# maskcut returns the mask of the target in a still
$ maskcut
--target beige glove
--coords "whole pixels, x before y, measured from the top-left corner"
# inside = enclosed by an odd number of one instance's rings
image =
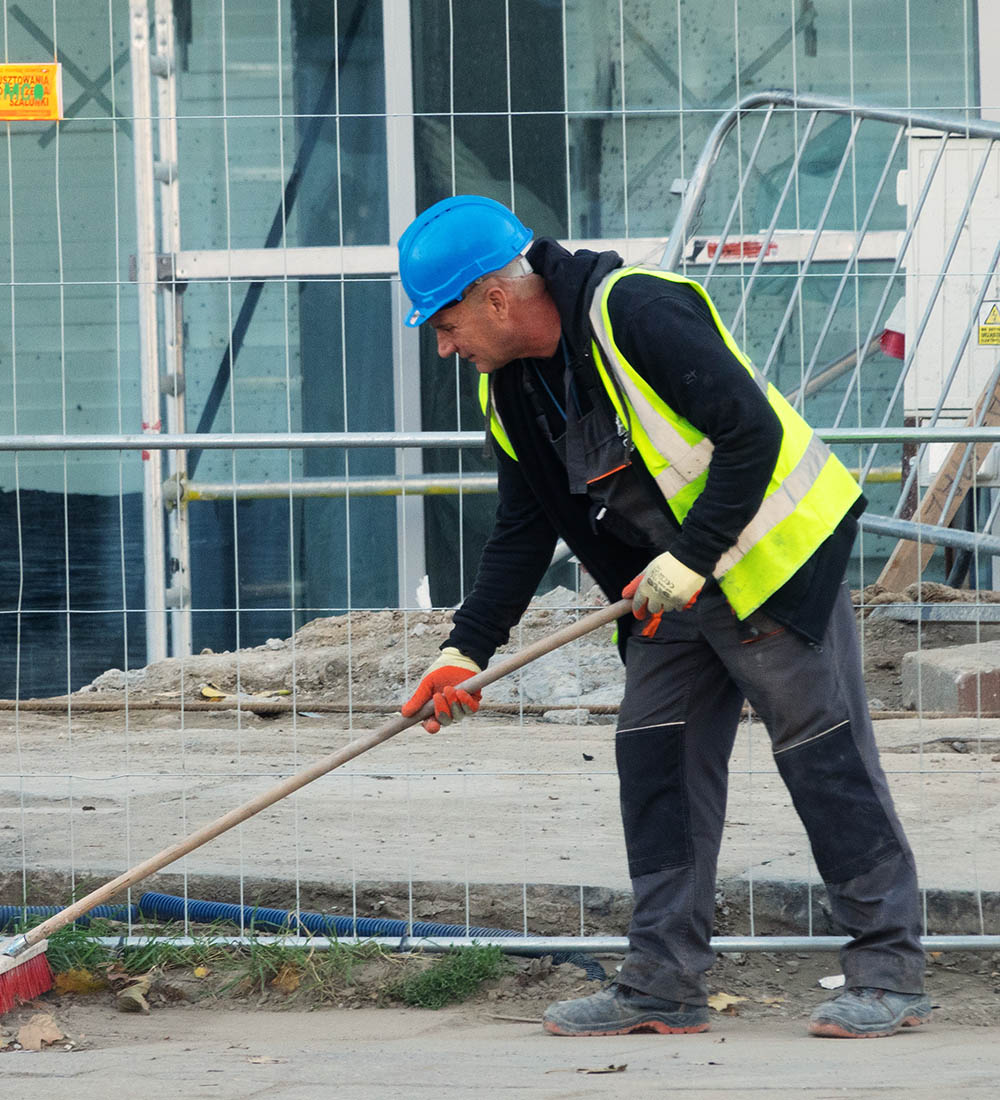
[[[631,581],[622,592],[623,597],[633,599],[633,613],[637,619],[645,619],[648,614],[659,615],[666,611],[674,611],[688,608],[694,603],[704,583],[705,578],[691,570],[668,552],[664,552],[653,559],[642,573]]]
[[[464,680],[481,671],[477,663],[453,647],[445,647],[441,652],[441,656],[428,668],[414,694],[400,709],[404,717],[411,717],[418,713],[427,702],[433,699],[435,715],[424,720],[422,724],[429,733],[438,732],[441,727],[477,711],[481,697],[481,692],[470,693],[457,686]]]

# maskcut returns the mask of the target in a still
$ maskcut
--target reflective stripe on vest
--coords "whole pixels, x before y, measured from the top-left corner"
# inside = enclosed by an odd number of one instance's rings
[[[716,566],[714,573],[736,614],[744,619],[789,579],[834,530],[861,492],[857,482],[773,385],[758,377],[751,363],[727,331],[706,291],[697,282],[657,269],[622,268],[611,272],[596,289],[590,310],[596,367],[615,410],[631,430],[633,442],[679,523],[683,520],[704,487],[714,447],[710,440],[668,406],[626,360],[615,343],[606,306],[611,290],[620,277],[640,273],[687,285],[702,297],[725,344],[762,390],[783,427],[782,444],[771,480],[760,508]]]
[[[484,418],[489,410],[489,428],[493,436],[504,451],[517,462],[517,456],[504,428],[496,408],[491,399],[490,374],[481,374],[479,381],[479,399]]]

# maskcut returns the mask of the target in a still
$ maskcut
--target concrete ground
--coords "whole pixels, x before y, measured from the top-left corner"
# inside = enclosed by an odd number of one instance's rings
[[[412,728],[320,779],[186,858],[170,870],[194,878],[288,882],[286,905],[296,904],[295,882],[309,887],[357,881],[522,884],[628,891],[614,764],[614,726],[520,723],[481,715],[431,736]],[[23,716],[9,733],[9,767],[0,777],[0,903],[20,901],[19,883],[28,882],[30,900],[53,901],[30,887],[48,872],[92,884],[116,875],[344,744],[364,730],[348,731],[337,715],[268,719],[247,715],[138,713],[123,715]],[[876,722],[883,761],[926,888],[976,897],[1000,893],[1000,719],[912,719]],[[719,872],[723,882],[818,884],[806,837],[776,771],[762,726],[744,724],[731,763],[730,798]]]
[[[460,1008],[429,1012],[394,1010],[206,1013],[192,1008],[144,1018],[106,1012],[89,1036],[91,1050],[0,1055],[5,1094],[23,1100],[105,1100],[110,1087],[136,1095],[215,1097],[232,1100],[263,1096],[280,1100],[384,1100],[388,1097],[436,1097],[625,1098],[673,1095],[699,1100],[878,1098],[925,1100],[996,1096],[1000,1072],[1000,1028],[963,1028],[933,1024],[878,1041],[821,1040],[806,1036],[798,1021],[755,1022],[720,1018],[709,1033],[687,1036],[635,1036],[601,1039],[561,1039],[545,1035],[535,1023],[469,1014]],[[62,1025],[74,1023],[71,1014],[61,1013]]]

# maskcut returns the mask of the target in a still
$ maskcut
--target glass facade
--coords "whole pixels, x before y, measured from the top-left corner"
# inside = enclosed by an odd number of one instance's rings
[[[388,197],[381,5],[348,0],[336,4],[296,1],[195,8],[177,94],[182,246],[189,251],[378,245],[388,240]],[[190,426],[214,431],[385,431],[393,428],[389,287],[386,278],[354,282],[325,278],[257,284],[239,274],[239,253],[234,251],[234,279],[192,285],[184,292],[186,403]],[[231,548],[210,571],[194,565],[195,644],[224,644],[237,627],[244,645],[287,633],[304,619],[350,607],[395,603],[395,563],[374,571],[357,567],[395,543],[395,511],[389,500],[363,498],[243,501],[235,508],[191,506],[191,521],[203,538]],[[226,452],[202,452],[195,472],[200,480],[229,483],[392,473],[390,452],[264,451],[231,457]],[[227,344],[235,352],[231,376],[223,350]],[[211,400],[224,382],[224,398]]]
[[[738,99],[764,89],[783,88],[880,106],[929,110],[962,120],[977,116],[976,6],[968,2],[946,9],[925,0],[852,0],[820,8],[812,3],[774,4],[710,0],[706,3],[554,3],[537,0],[506,4],[414,0],[412,7],[418,209],[450,193],[480,192],[512,205],[536,234],[575,239],[666,238],[680,210],[679,182],[688,178],[714,126]],[[800,158],[795,191],[783,199],[781,191],[806,123],[806,113],[789,112],[772,125],[747,184],[736,229],[748,233],[814,227],[832,189],[825,228],[855,230],[867,211],[857,209],[857,194],[870,191],[884,167],[890,129],[871,122],[856,138],[839,186],[833,187],[852,130],[849,118],[825,119],[811,135]],[[425,424],[430,427],[470,427],[479,420],[474,377],[436,359],[433,341],[425,336],[422,346]],[[806,413],[815,425],[877,423],[892,392],[898,365],[886,360],[870,369],[863,395],[848,396],[846,379],[809,398]],[[784,341],[768,375],[786,393],[798,386],[838,280],[819,275],[806,282],[792,337]],[[795,269],[772,266],[758,288],[752,313],[742,317],[735,334],[755,361],[764,358],[782,315]],[[703,211],[703,232],[721,231],[761,123],[741,125],[741,138],[716,166]],[[444,538],[459,514],[453,502],[433,501],[430,532],[442,535],[430,564],[435,602],[457,602],[474,574],[476,556],[466,550],[463,574],[455,570]],[[875,263],[843,292],[819,353],[821,366],[855,349],[862,296],[880,295],[881,283],[863,278],[886,268]],[[906,164],[902,146],[871,217],[870,229],[902,229],[906,213],[896,200],[894,177]],[[711,287],[724,320],[733,318],[746,280],[741,276],[718,275]],[[491,519],[486,501],[461,506],[466,548],[479,544]],[[895,489],[883,485],[870,491],[885,504]],[[441,454],[427,460],[451,469],[455,456]],[[658,264],[662,250],[654,243],[645,259]],[[442,553],[450,568],[435,573],[433,563]]]
[[[0,242],[0,434],[102,433],[136,431],[140,421],[135,285],[129,281],[130,255],[136,250],[127,5],[88,0],[60,7],[56,23],[52,3],[7,4],[2,25],[4,62],[63,61],[64,122],[8,122],[0,136]],[[103,668],[139,663],[143,659],[141,461],[137,452],[0,452],[0,696],[54,694],[87,681]]]

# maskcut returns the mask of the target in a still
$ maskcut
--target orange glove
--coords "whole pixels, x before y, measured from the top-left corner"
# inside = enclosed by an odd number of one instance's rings
[[[482,671],[474,661],[453,647],[445,647],[441,652],[441,656],[429,667],[413,695],[401,708],[403,717],[413,717],[433,698],[434,716],[424,720],[422,725],[430,733],[437,733],[441,727],[477,711],[481,698],[481,691],[470,693],[456,686],[473,675]]]
[[[635,578],[623,589],[622,596],[633,600],[633,615],[640,620],[651,614],[659,626],[659,619],[665,611],[685,610],[693,605],[704,583],[704,577],[691,570],[667,551],[654,558],[643,572]]]

